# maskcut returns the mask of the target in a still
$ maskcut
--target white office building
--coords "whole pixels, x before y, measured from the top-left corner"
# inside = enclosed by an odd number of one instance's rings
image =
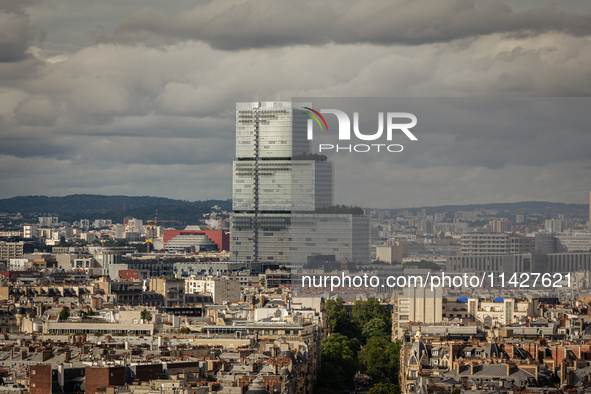
[[[565,220],[553,219],[551,220],[546,220],[545,223],[545,228],[548,233],[559,233],[563,231],[565,227]]]
[[[54,227],[59,225],[58,217],[40,217],[38,218],[39,222],[39,226],[42,227]]]
[[[32,239],[38,238],[38,229],[37,225],[25,225],[23,228],[23,237],[26,238],[34,238]]]
[[[252,102],[236,104],[236,145],[237,159],[233,164],[233,208],[235,213],[231,219],[231,254],[233,259],[251,261],[276,263],[288,266],[304,265],[310,255],[335,255],[336,259],[370,263],[369,218],[362,214],[355,215],[345,212],[337,214],[321,213],[320,208],[334,206],[333,164],[327,160],[326,156],[311,154],[306,127],[308,116],[304,109],[305,105],[288,102]]]
[[[198,278],[194,277],[185,281],[185,294],[208,294],[212,296],[214,304],[221,304],[224,302],[237,302],[241,300],[241,286],[239,281],[226,278],[211,277]]]
[[[269,160],[258,164],[254,161],[235,161],[233,168],[234,179],[233,188],[233,207],[235,211],[251,211],[258,193],[258,206],[260,211],[313,211],[317,208],[334,205],[333,196],[333,167],[331,162],[310,160],[293,160]],[[255,171],[258,171],[258,186],[255,188]]]
[[[467,233],[461,235],[461,251],[462,255],[468,255],[472,256],[479,255],[496,255],[509,254],[510,250],[510,240],[508,234],[482,233]]]
[[[591,251],[591,232],[564,232],[556,235],[557,243],[557,250],[560,252],[584,252]]]

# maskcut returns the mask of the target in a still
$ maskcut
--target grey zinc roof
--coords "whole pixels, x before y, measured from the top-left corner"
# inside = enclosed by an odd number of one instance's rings
[[[591,373],[591,366],[587,366],[587,367],[576,369],[574,372],[573,382],[573,386],[580,386],[584,384],[585,382],[589,381],[589,376]]]
[[[258,372],[258,373],[267,374],[273,374],[273,369],[272,365],[268,364],[265,364]]]
[[[217,393],[224,394],[242,394],[242,388],[240,387],[224,386],[222,389],[217,391]]]
[[[459,377],[463,376],[477,378],[504,378],[510,381],[520,382],[527,381],[534,378],[534,376],[518,368],[514,369],[510,375],[507,375],[507,368],[506,364],[487,364],[485,365],[479,365],[474,372],[474,374],[471,374],[471,369],[469,365],[463,366],[459,374],[454,369],[444,374],[447,377]]]
[[[467,335],[471,334],[475,335],[478,334],[478,327],[474,326],[421,326],[421,330],[424,335],[437,334],[441,335],[450,333],[451,334],[462,334]],[[418,325],[412,327],[412,332],[416,333]]]

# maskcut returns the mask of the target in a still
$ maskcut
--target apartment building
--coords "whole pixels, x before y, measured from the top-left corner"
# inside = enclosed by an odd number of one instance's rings
[[[241,287],[239,281],[226,278],[211,277],[199,278],[193,278],[185,280],[185,294],[193,294],[197,293],[202,294],[208,294],[212,296],[214,304],[222,304],[225,302],[237,302],[241,300]]]
[[[509,234],[478,233],[469,233],[467,234],[462,234],[461,241],[461,251],[462,255],[496,255],[509,254],[510,250]]]
[[[28,242],[22,241],[14,241],[0,240],[0,263],[6,264],[12,259],[18,259],[22,258],[24,254],[34,253],[33,244]]]

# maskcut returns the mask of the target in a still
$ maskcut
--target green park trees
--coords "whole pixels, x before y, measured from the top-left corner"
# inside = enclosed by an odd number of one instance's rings
[[[59,319],[63,321],[67,320],[69,318],[70,314],[69,308],[65,307],[60,311],[59,315]]]
[[[146,309],[145,309],[140,312],[140,318],[149,322],[152,320],[152,314]]]
[[[391,342],[391,312],[386,309],[375,299],[355,302],[349,315],[342,298],[326,301],[327,321],[329,336],[321,345],[322,365],[318,393],[323,394],[341,393],[348,388],[352,388],[354,375],[358,371],[362,371],[371,377],[376,384],[371,390],[371,394],[400,394],[398,379],[399,368],[400,342]]]

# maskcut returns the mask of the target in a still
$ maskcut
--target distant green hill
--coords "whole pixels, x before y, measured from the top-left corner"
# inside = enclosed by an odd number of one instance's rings
[[[195,225],[205,218],[203,214],[211,212],[211,206],[220,204],[213,204],[210,206],[193,206],[189,205],[179,206],[149,206],[138,208],[114,211],[96,212],[65,214],[59,215],[60,221],[73,222],[82,219],[88,219],[92,221],[98,219],[110,219],[114,223],[122,223],[124,217],[131,217],[145,221],[154,219],[157,213],[158,220],[173,220],[177,222],[162,222],[161,224],[167,227],[183,228],[187,225]]]
[[[133,217],[144,220],[153,219],[157,214],[159,219],[168,220],[176,220],[186,223],[196,223],[198,218],[202,218],[202,214],[210,212],[212,206],[217,205],[223,210],[227,211],[231,210],[231,200],[210,200],[193,202],[166,198],[145,196],[139,197],[79,194],[60,197],[34,196],[24,196],[0,200],[0,212],[12,213],[17,212],[41,215],[52,215],[59,216],[60,220],[72,222],[82,219],[111,219],[115,223],[120,223],[124,217]]]
[[[31,214],[38,216],[54,215],[59,216],[60,220],[70,222],[82,219],[111,219],[115,223],[121,223],[124,217],[132,217],[144,220],[153,219],[156,215],[163,220],[178,220],[180,225],[197,223],[197,219],[202,219],[204,213],[210,212],[212,206],[217,205],[224,211],[232,211],[232,200],[209,200],[193,202],[159,197],[142,196],[140,197],[79,194],[61,197],[33,196],[23,196],[4,199],[0,199],[0,212]],[[522,212],[526,214],[537,213],[548,215],[559,213],[584,217],[588,214],[589,205],[585,204],[571,204],[536,201],[527,202],[478,204],[404,208],[414,213],[424,208],[429,215],[437,212],[470,211],[477,209],[491,210],[496,209],[501,213],[507,210],[511,212]],[[391,211],[399,211],[399,208]]]
[[[587,216],[589,212],[589,204],[573,204],[549,202],[537,201],[524,201],[526,202],[506,203],[472,204],[464,205],[449,205],[422,207],[418,207],[398,209],[392,209],[392,211],[406,210],[412,212],[416,212],[426,208],[428,214],[443,212],[464,211],[472,211],[477,209],[488,210],[497,210],[501,213],[507,210],[511,212],[521,212],[525,214],[538,213],[548,215],[560,213],[565,214]]]

